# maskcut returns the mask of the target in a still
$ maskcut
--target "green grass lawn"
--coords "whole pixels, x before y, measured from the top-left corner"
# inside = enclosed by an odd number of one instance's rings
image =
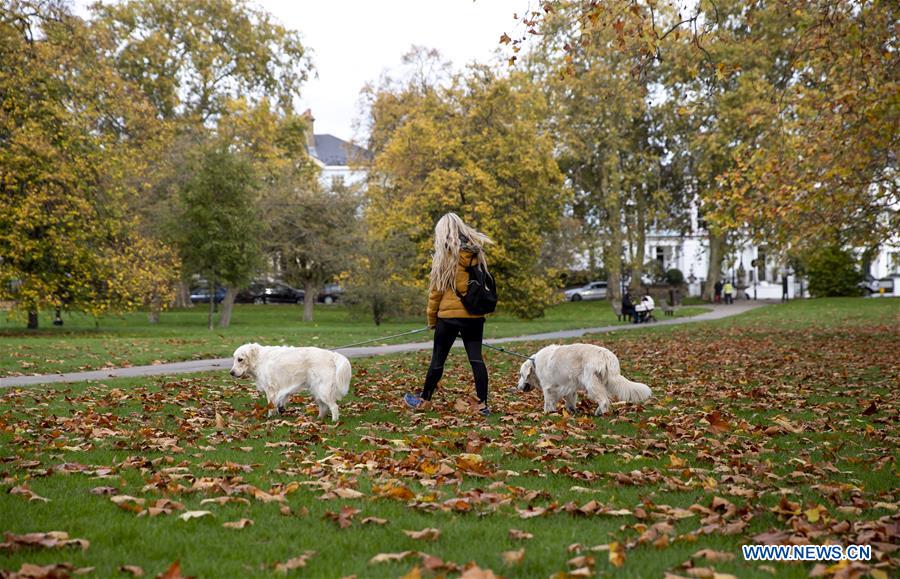
[[[51,311],[40,318],[40,330],[30,332],[23,329],[23,320],[0,315],[0,376],[71,371],[230,356],[238,345],[251,341],[267,344],[310,345],[332,347],[399,333],[425,326],[424,318],[374,325],[370,318],[354,316],[342,306],[316,306],[313,322],[302,322],[302,306],[282,305],[236,305],[231,327],[209,331],[206,325],[206,306],[201,305],[196,308],[164,312],[159,324],[149,324],[145,313],[138,312],[119,317],[105,317],[97,322],[91,317],[78,314],[66,314],[64,327],[52,327]],[[574,303],[563,303],[550,308],[542,319],[524,321],[502,313],[492,316],[486,330],[486,337],[512,336],[556,330],[619,324],[606,300]],[[690,307],[676,310],[678,316],[689,316],[704,312],[704,308]],[[424,335],[413,335],[403,339],[410,341],[426,339]]]
[[[271,576],[277,565],[314,550],[296,576],[420,577],[451,576],[471,564],[505,577],[547,577],[560,572],[637,577],[687,576],[808,577],[812,571],[888,578],[898,571],[898,379],[898,300],[837,299],[778,304],[731,319],[607,334],[590,339],[618,353],[625,376],[648,383],[656,396],[645,405],[615,404],[606,416],[594,418],[592,405],[582,400],[578,415],[542,415],[540,394],[514,391],[518,360],[487,351],[494,415],[485,420],[460,409],[474,392],[464,355],[452,353],[432,411],[414,414],[400,407],[400,395],[419,386],[429,357],[424,353],[356,360],[351,395],[341,403],[343,421],[336,426],[314,422],[314,404],[299,396],[283,418],[266,420],[250,383],[230,379],[225,373],[115,380],[0,391],[0,470],[4,492],[0,494],[0,530],[16,534],[57,531],[91,542],[89,547],[0,549],[0,569],[17,570],[25,563],[93,568],[86,576],[114,577],[123,565],[139,565],[148,577],[163,572],[177,559],[184,574],[202,577]],[[763,542],[872,544],[876,558],[864,564],[745,562],[739,545]],[[144,500],[140,515],[129,500],[120,508],[110,498],[123,494]],[[403,531],[440,530],[437,540],[415,540]],[[373,556],[406,553],[402,559],[372,564]],[[189,511],[211,511],[211,515],[185,521],[178,517]],[[243,518],[255,523],[240,530],[222,526]],[[531,534],[531,539],[510,538],[511,528]],[[543,343],[525,343],[516,348],[532,352]]]

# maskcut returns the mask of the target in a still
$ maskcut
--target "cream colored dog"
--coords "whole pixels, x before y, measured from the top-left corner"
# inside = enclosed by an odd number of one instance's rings
[[[337,422],[340,414],[337,402],[348,393],[351,377],[351,365],[346,357],[338,353],[314,347],[268,347],[253,343],[243,345],[236,349],[231,375],[238,378],[248,377],[256,380],[257,390],[265,394],[268,402],[274,406],[269,412],[269,416],[283,412],[286,402],[293,393],[302,390],[308,390],[319,408],[319,419],[323,419],[330,409],[332,421]]]
[[[614,353],[602,347],[581,343],[569,345],[553,345],[543,348],[521,366],[518,388],[525,393],[535,387],[542,388],[544,397],[544,413],[555,411],[558,400],[563,399],[568,410],[574,414],[577,407],[577,396],[579,391],[585,392],[588,398],[598,403],[596,415],[605,413],[609,405],[611,395],[622,401],[641,402],[649,398],[652,393],[647,385],[631,381],[621,375],[619,362]]]

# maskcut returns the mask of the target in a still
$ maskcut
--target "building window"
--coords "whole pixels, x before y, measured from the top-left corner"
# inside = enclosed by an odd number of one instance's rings
[[[655,251],[656,255],[655,258],[658,263],[660,268],[665,272],[665,254],[664,247],[660,246],[657,246]]]

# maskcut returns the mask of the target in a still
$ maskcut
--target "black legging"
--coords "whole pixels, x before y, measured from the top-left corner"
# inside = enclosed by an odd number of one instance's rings
[[[485,318],[439,318],[435,328],[433,352],[421,396],[426,400],[430,400],[442,376],[444,363],[457,336],[461,335],[473,373],[478,400],[482,403],[486,403],[488,394],[488,374],[483,360],[481,350]]]

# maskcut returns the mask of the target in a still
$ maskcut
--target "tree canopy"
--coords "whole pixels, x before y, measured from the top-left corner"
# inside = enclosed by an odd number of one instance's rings
[[[547,102],[538,90],[520,75],[505,78],[484,67],[474,67],[449,79],[448,85],[412,81],[370,92],[372,125],[370,148],[374,156],[369,168],[366,215],[372,234],[381,239],[398,232],[415,244],[417,258],[405,283],[422,288],[427,284],[434,225],[440,216],[451,210],[497,242],[488,249],[490,266],[496,276],[503,305],[520,316],[539,316],[554,297],[553,276],[544,271],[540,258],[545,235],[557,230],[568,194],[553,155],[553,141],[544,124]]]

